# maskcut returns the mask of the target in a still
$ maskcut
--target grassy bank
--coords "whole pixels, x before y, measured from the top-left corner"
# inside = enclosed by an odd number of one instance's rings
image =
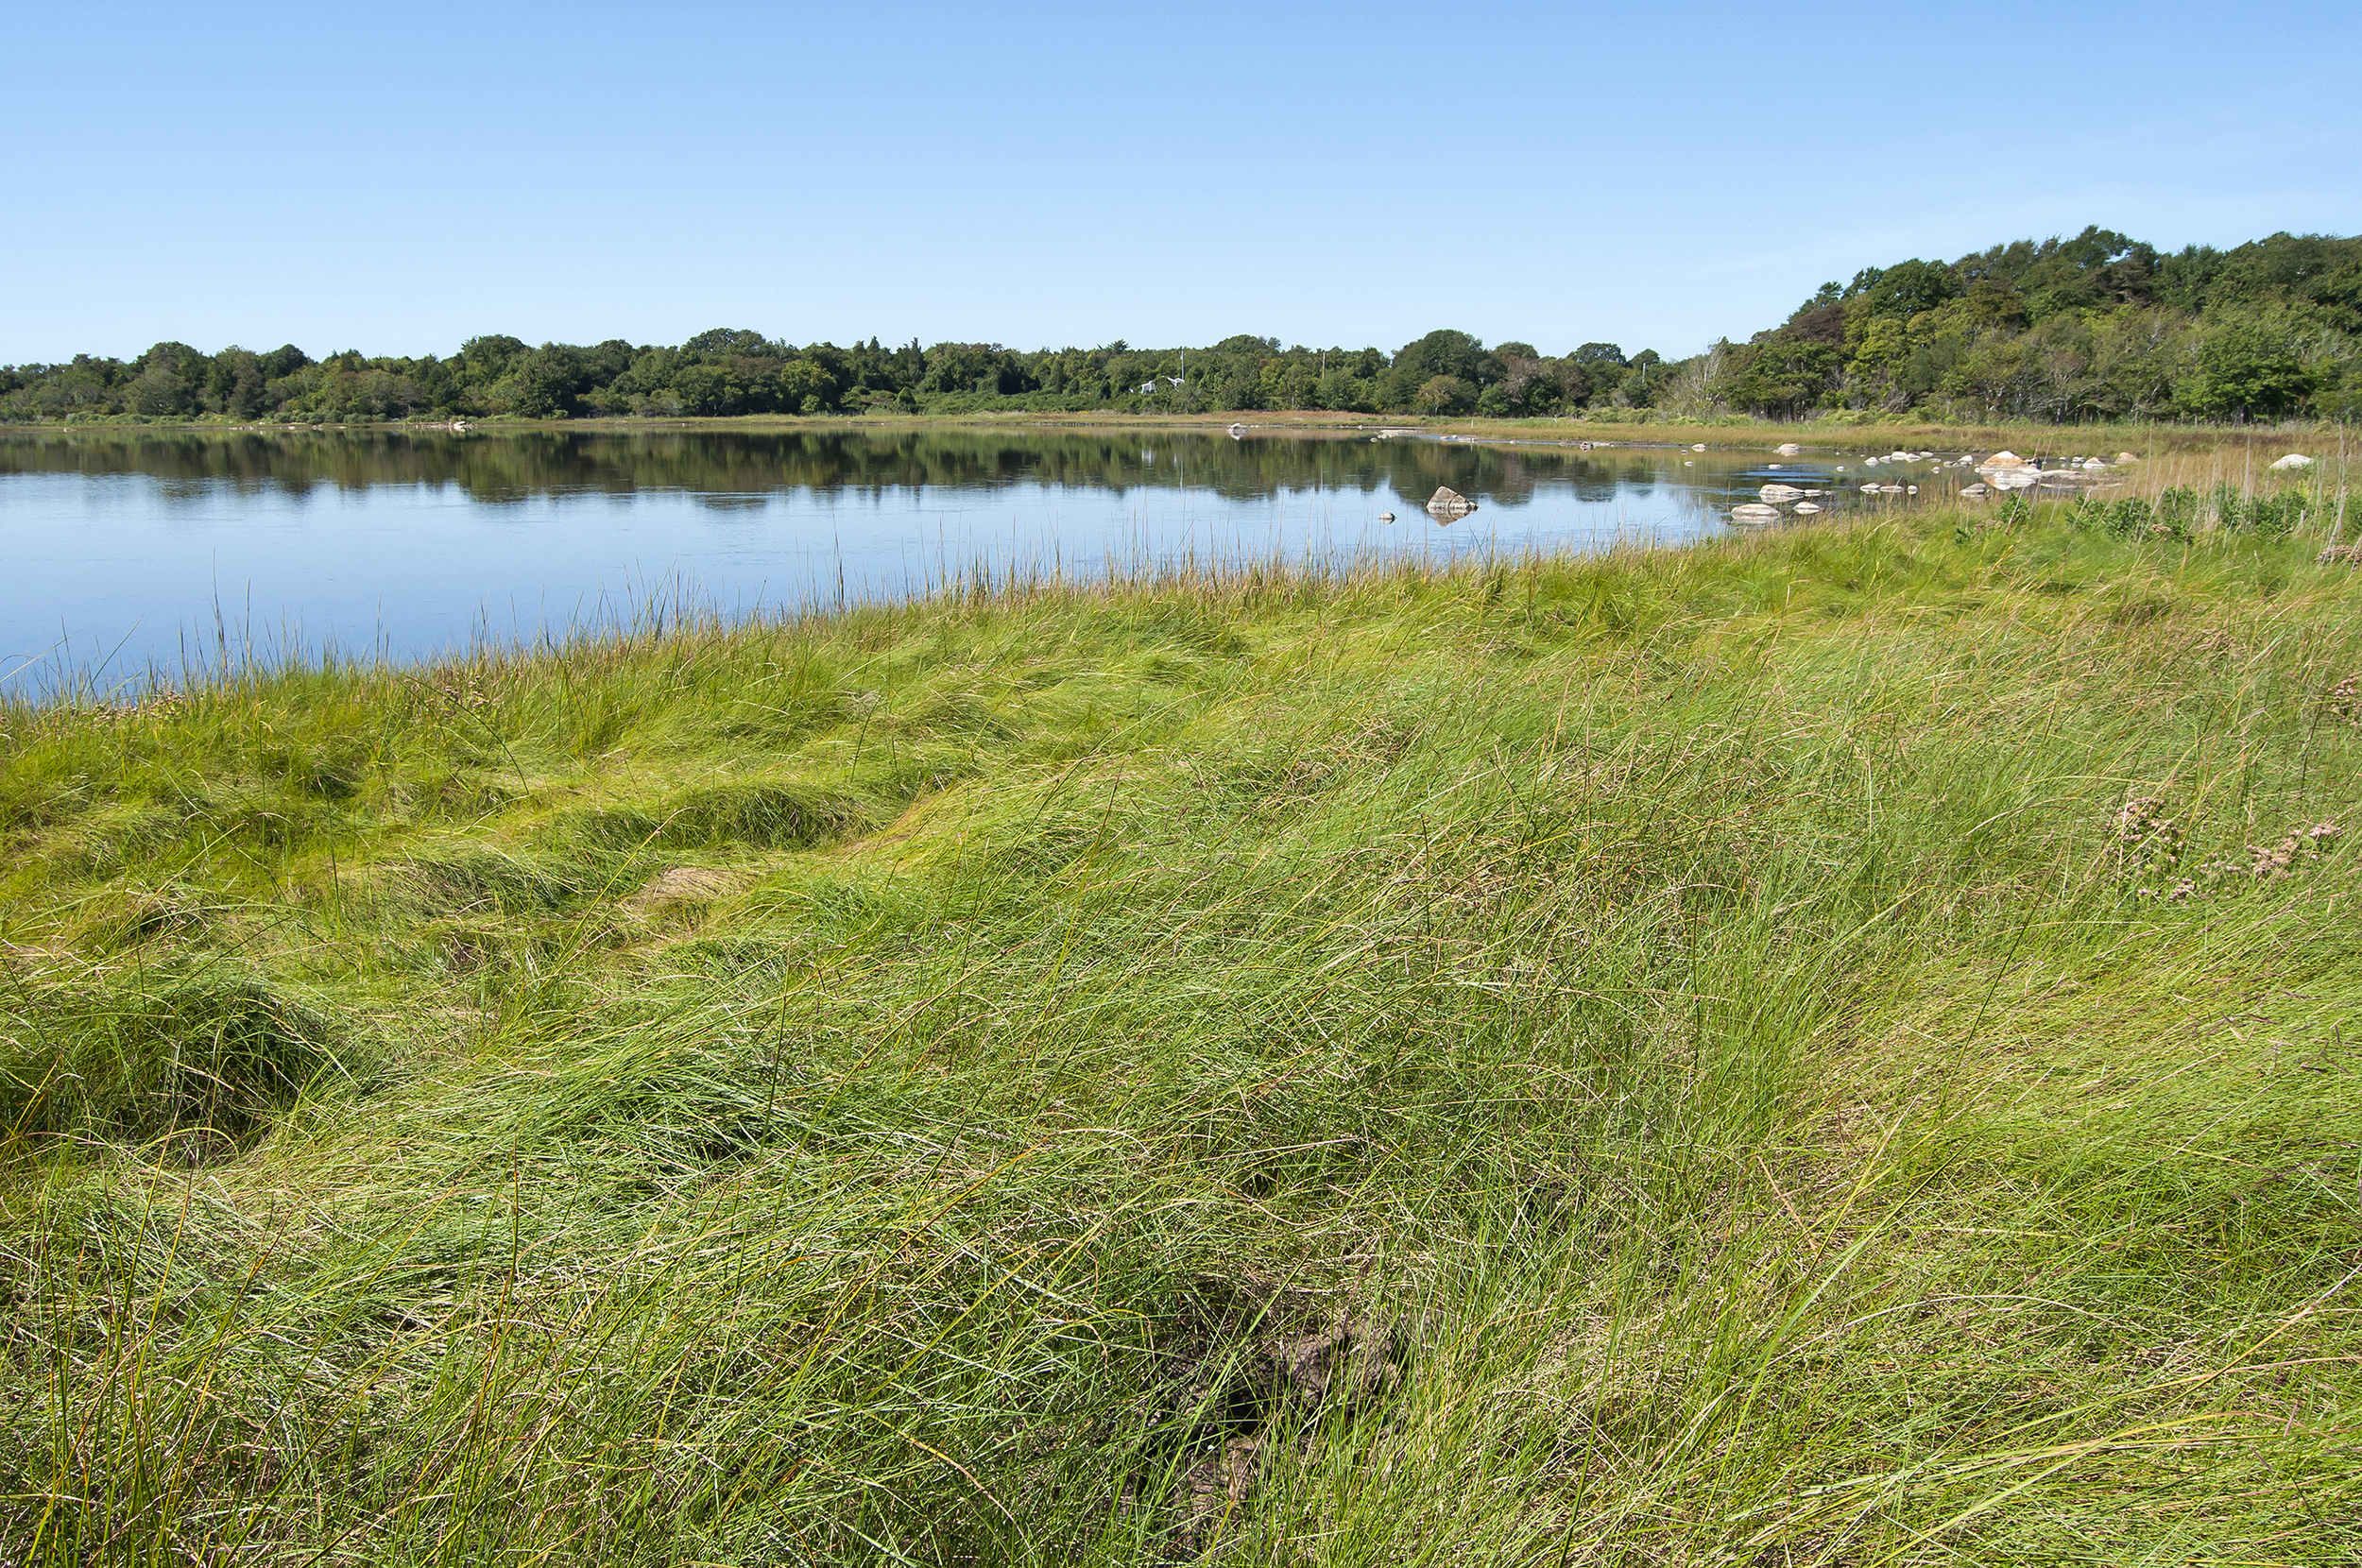
[[[1563,440],[1625,444],[1692,444],[1750,449],[1791,440],[1817,449],[1884,452],[1902,443],[1952,451],[2012,449],[2023,454],[2139,454],[2251,452],[2271,458],[2292,450],[2318,456],[2346,452],[2344,427],[2316,422],[2257,423],[2234,426],[2189,422],[2063,424],[2030,421],[1952,425],[1893,417],[1783,421],[1731,416],[1700,422],[1664,417],[1652,411],[1593,411],[1578,417],[1530,418],[1384,415],[1308,410],[1126,414],[1111,411],[1048,413],[1016,410],[960,413],[549,419],[469,418],[469,427],[481,432],[556,430],[620,432],[951,428],[1166,429],[1222,431],[1242,423],[1252,435],[1366,435],[1383,428],[1507,440]],[[444,430],[451,422],[443,418],[323,426],[242,423],[230,419],[167,420],[127,416],[77,421],[70,426],[0,424],[0,431],[180,429],[197,431],[276,430]]]
[[[2362,781],[2362,578],[2321,552],[2322,508],[2290,536],[2115,537],[2046,506],[1744,537],[1682,552],[1314,578],[1279,571],[992,593],[773,626],[676,628],[424,670],[286,670],[107,709],[10,708],[0,721],[0,1019],[8,1353],[0,1368],[0,1559],[15,1564],[220,1562],[2327,1562],[2362,1550],[2355,795]]]

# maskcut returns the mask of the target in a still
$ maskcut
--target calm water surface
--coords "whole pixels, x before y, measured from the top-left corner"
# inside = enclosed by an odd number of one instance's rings
[[[410,659],[482,639],[527,639],[686,596],[730,612],[907,595],[978,568],[1091,574],[1141,563],[1600,549],[1622,537],[1678,543],[1711,534],[1768,479],[1811,486],[1830,471],[1807,459],[1659,447],[1509,446],[1425,439],[1142,432],[845,431],[773,433],[48,433],[0,436],[0,681],[23,689],[95,669],[107,679],[244,655],[337,648]],[[1477,513],[1441,529],[1421,509],[1439,485],[1479,502]]]

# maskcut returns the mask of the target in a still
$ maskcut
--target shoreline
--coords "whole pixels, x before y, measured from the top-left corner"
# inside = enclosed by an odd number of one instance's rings
[[[1380,431],[1466,438],[1480,444],[1655,448],[1704,444],[1711,452],[1786,442],[1827,450],[1874,447],[1908,438],[1964,450],[2030,447],[2042,452],[2104,441],[2131,451],[2144,442],[2151,452],[2183,452],[2220,447],[2253,449],[2335,437],[2343,445],[2344,428],[2332,421],[2230,426],[2154,424],[1995,424],[1775,422],[1727,423],[1580,418],[1488,419],[1422,416],[1384,417],[1315,411],[1230,411],[1199,415],[1089,413],[1058,414],[1012,411],[954,414],[755,415],[669,418],[618,418],[536,419],[496,417],[312,424],[117,418],[60,424],[0,423],[0,437],[128,432],[231,435],[345,434],[488,436],[505,434],[592,433],[606,435],[956,429],[1032,429],[1083,433],[1162,430],[1221,435],[1241,426],[1249,437],[1334,438],[1375,437]]]

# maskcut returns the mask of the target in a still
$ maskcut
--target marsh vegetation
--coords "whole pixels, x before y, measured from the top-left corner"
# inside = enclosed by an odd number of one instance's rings
[[[2056,503],[1793,529],[1663,553],[1041,583],[753,624],[676,626],[422,667],[284,666],[92,706],[9,706],[0,717],[0,1533],[11,1562],[1823,1562],[2338,1560],[2357,1549],[2356,1175],[2362,1119],[2353,809],[2362,781],[2362,584],[2327,537],[2341,474],[2291,531],[2098,527]]]

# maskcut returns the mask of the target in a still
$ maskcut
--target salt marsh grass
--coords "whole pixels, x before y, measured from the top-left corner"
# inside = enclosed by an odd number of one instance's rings
[[[11,1563],[1573,1563],[2332,1562],[2362,1550],[2356,861],[2362,588],[2315,511],[2291,533],[2114,537],[2043,505],[1929,514],[1601,557],[1025,582],[764,624],[676,622],[426,668],[290,664],[111,704],[15,705],[0,720],[0,1239],[9,1340],[0,1367],[0,1559]]]

